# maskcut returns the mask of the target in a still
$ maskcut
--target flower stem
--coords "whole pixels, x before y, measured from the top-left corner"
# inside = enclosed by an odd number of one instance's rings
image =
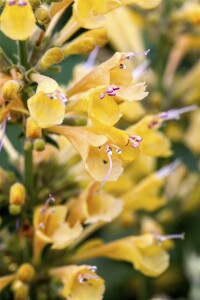
[[[26,70],[27,69],[29,68],[28,61],[27,45],[27,41],[26,40],[24,41],[18,41],[18,49],[19,61],[20,65],[24,66]]]
[[[33,167],[33,163],[32,150],[24,150],[24,176],[25,184],[27,191],[27,193],[31,202],[33,202],[34,194],[33,195],[34,187],[34,180]]]

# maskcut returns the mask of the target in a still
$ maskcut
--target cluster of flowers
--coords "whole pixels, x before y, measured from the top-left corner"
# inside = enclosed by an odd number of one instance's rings
[[[3,260],[0,281],[0,288],[5,294],[5,300],[11,292],[15,300],[28,299],[29,295],[35,299],[51,299],[47,292],[40,290],[41,285],[55,287],[52,299],[64,298],[70,300],[90,299],[97,300],[102,299],[105,289],[104,280],[98,275],[96,266],[76,264],[82,261],[98,257],[103,257],[131,262],[135,269],[148,276],[157,277],[169,267],[169,255],[167,251],[173,246],[171,239],[184,238],[184,234],[164,235],[163,229],[151,217],[143,217],[140,221],[139,235],[129,236],[107,243],[99,239],[87,238],[96,231],[114,221],[113,226],[133,226],[137,210],[153,212],[165,205],[167,198],[162,193],[167,178],[173,171],[180,170],[180,162],[176,161],[155,171],[156,158],[171,156],[170,129],[166,134],[162,129],[167,120],[178,120],[181,114],[195,110],[196,106],[186,101],[187,106],[162,112],[148,114],[139,101],[147,97],[146,84],[143,79],[148,63],[146,59],[150,50],[138,49],[134,52],[128,52],[120,42],[112,27],[121,20],[120,15],[127,16],[127,23],[129,27],[130,13],[124,5],[133,4],[141,10],[154,8],[161,4],[161,0],[65,0],[48,4],[39,0],[9,0],[1,5],[0,30],[9,38],[17,41],[19,50],[17,64],[0,49],[0,115],[1,127],[0,150],[5,149],[15,170],[14,175],[2,168],[0,170],[0,184],[2,216],[1,221],[3,229],[0,237],[4,239],[1,246]],[[76,67],[69,84],[61,87],[54,79],[43,74],[71,55],[84,54],[90,53],[87,62]],[[188,41],[192,37],[181,35],[170,56],[163,81],[167,89],[171,84],[178,64],[189,49]],[[19,125],[23,132],[24,154],[18,153],[6,135],[6,126],[13,123]],[[116,52],[112,57],[95,66],[99,47],[103,47],[107,41],[107,29],[111,23],[111,39],[120,52]],[[173,93],[177,98],[188,91],[191,85],[178,79]],[[186,141],[197,154],[200,149],[191,141],[191,131],[194,132],[198,122],[197,117],[188,130]],[[184,14],[188,14],[188,21],[193,15],[194,5],[189,11],[183,7],[173,17],[173,22],[179,22]],[[72,9],[71,18],[58,30],[58,25],[63,19],[67,8]],[[160,81],[149,75],[149,81],[153,84]],[[194,77],[194,67],[189,78],[191,84]]]

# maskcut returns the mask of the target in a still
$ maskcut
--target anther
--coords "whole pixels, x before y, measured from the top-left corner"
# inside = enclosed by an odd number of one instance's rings
[[[55,202],[55,199],[50,193],[49,196],[41,210],[41,214],[45,214],[46,211],[50,203],[51,202]]]
[[[135,52],[131,52],[126,55],[126,59],[131,59],[129,58],[134,57],[140,55],[146,55],[144,56],[148,55],[148,54],[150,51],[150,49],[147,50],[142,52],[134,53]]]
[[[8,4],[11,6],[15,5],[15,0],[10,0]]]
[[[18,0],[17,4],[22,7],[27,5],[27,3],[26,2],[22,0]]]
[[[45,227],[44,223],[42,222],[40,222],[38,226],[39,226],[40,229],[44,229]]]
[[[97,267],[95,266],[89,266],[86,268],[92,271],[92,272],[96,272],[97,271]]]
[[[108,93],[108,96],[116,96],[116,94],[114,91],[110,93]]]
[[[119,68],[124,70],[128,67],[124,64],[120,63],[119,67],[121,67]]]
[[[106,93],[104,92],[102,92],[99,97],[100,99],[104,99],[106,95]]]

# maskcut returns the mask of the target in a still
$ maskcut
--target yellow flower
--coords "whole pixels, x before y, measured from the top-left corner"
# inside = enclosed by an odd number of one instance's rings
[[[62,249],[68,246],[78,237],[79,237],[82,231],[82,227],[78,221],[72,228],[65,220],[67,211],[66,206],[58,206],[48,207],[46,204],[42,207],[37,207],[34,213],[34,227],[35,231],[34,242],[34,257],[36,261],[39,259],[41,251],[48,242],[52,244],[51,249]],[[50,197],[48,200],[52,198]]]
[[[134,98],[135,94],[130,100],[130,95],[128,95],[124,96],[124,93],[127,94],[126,90],[130,85],[136,92],[138,87],[137,82],[134,82],[132,72],[127,68],[125,64],[128,59],[134,56],[134,53],[130,52],[131,53],[124,53],[116,52],[112,57],[103,63],[97,66],[90,72],[85,76],[73,85],[67,90],[67,96],[70,97],[74,95],[88,91],[90,89],[95,88],[98,86],[107,86],[107,88],[114,86],[116,88],[114,91],[120,92],[119,97],[125,98],[128,96],[128,101],[139,100],[143,98],[147,95],[138,95]],[[149,52],[147,51],[142,54],[146,54]],[[106,93],[109,95],[112,91]],[[123,88],[121,92],[121,88]]]
[[[103,192],[98,192],[98,188],[99,188],[97,184],[93,184],[86,189],[78,198],[73,198],[68,206],[70,206],[69,211],[68,222],[74,224],[79,220],[85,224],[94,224],[100,222],[107,223],[105,222],[110,222],[119,215],[122,210],[123,202],[119,199],[118,199],[107,193]]]
[[[67,100],[61,90],[56,81],[48,77],[42,75],[36,74],[32,74],[31,77],[32,80],[37,82],[38,86],[35,95],[28,99],[28,106],[30,113],[31,117],[40,128],[47,128],[56,125],[61,124],[63,121],[65,113],[65,104]]]
[[[169,256],[166,251],[162,249],[162,244],[159,244],[159,237],[158,239],[152,234],[145,234],[137,237],[133,236],[128,237],[106,244],[101,243],[99,242],[91,241],[82,246],[75,254],[71,259],[73,261],[79,261],[91,258],[98,257],[105,257],[118,260],[123,260],[132,263],[136,270],[138,270],[148,276],[154,277],[158,276],[164,272],[168,268],[169,264]]]
[[[141,181],[134,187],[121,196],[121,197],[124,201],[124,209],[127,210],[133,210],[133,211],[142,209],[145,210],[149,211],[153,211],[157,209],[165,204],[165,199],[164,197],[159,195],[160,191],[163,186],[165,181],[156,174],[152,174],[147,177]]]
[[[144,139],[143,140],[140,147],[141,150],[144,154],[157,157],[157,156],[161,156],[165,157],[169,156],[173,153],[170,149],[170,142],[168,138],[161,132],[158,131],[159,127],[162,123],[162,119],[158,116],[149,115],[142,118],[141,121],[130,127],[127,130],[128,133],[133,133],[142,137]]]
[[[81,265],[81,266],[72,265],[53,269],[50,270],[49,274],[56,277],[60,278],[64,286],[63,290],[61,292],[62,296],[70,300],[99,300],[103,299],[103,294],[105,290],[104,280],[96,274],[96,267],[94,266]]]
[[[100,28],[98,29],[90,30],[80,35],[62,47],[65,57],[70,55],[79,54],[85,54],[89,53],[97,46],[102,47],[106,44],[107,40],[107,33],[105,29],[104,28]]]
[[[126,4],[134,4],[142,8],[146,9],[153,8],[160,4],[162,0],[139,0],[141,1],[133,0],[109,0],[95,1],[91,0],[87,1],[81,0],[75,0],[74,3],[74,15],[77,21],[81,27],[89,28],[90,29],[99,27],[103,25],[104,24],[104,20],[103,15]]]
[[[29,0],[7,0],[6,3],[5,8],[4,8],[0,18],[0,26],[1,30],[5,35],[14,40],[25,40],[33,33],[35,26],[35,17],[31,7],[28,1]]]
[[[75,149],[79,152],[82,157],[86,169],[93,179],[100,181],[104,184],[107,180],[110,181],[114,181],[118,179],[124,169],[121,167],[122,161],[131,161],[135,159],[140,152],[139,148],[142,138],[134,135],[130,135],[126,132],[122,130],[112,127],[104,126],[98,123],[97,122],[95,126],[86,128],[82,127],[76,127],[74,128],[66,126],[56,126],[48,129],[51,131],[60,134],[64,135],[71,143]]]

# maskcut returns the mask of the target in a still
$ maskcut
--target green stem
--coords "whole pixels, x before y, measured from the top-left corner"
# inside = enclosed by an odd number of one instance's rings
[[[33,199],[34,197],[34,180],[33,167],[33,163],[32,150],[25,150],[24,153],[24,164],[25,162],[24,171],[24,175],[25,185],[27,190],[28,196],[31,202],[35,199]]]
[[[28,61],[27,43],[26,39],[25,41],[18,41],[18,52],[20,65],[24,66],[26,70],[27,69],[29,68]]]

